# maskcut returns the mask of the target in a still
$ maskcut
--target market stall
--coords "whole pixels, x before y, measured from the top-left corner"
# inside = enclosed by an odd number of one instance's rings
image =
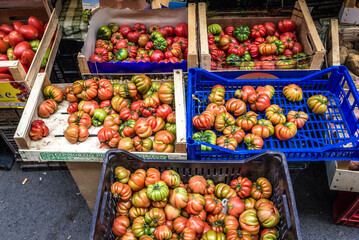
[[[319,36],[317,23],[309,4],[319,5],[311,1],[299,0],[278,9],[256,9],[252,2],[239,3],[232,9],[217,6],[210,1],[182,4],[165,1],[152,1],[152,9],[118,9],[123,3],[108,6],[108,1],[100,1],[92,10],[75,0],[66,0],[60,12],[58,1],[54,8],[28,11],[48,23],[28,70],[24,70],[22,56],[18,56],[12,61],[0,61],[0,70],[8,67],[10,82],[0,81],[0,96],[4,89],[1,84],[25,88],[26,93],[20,107],[17,102],[6,102],[6,112],[0,116],[0,134],[8,137],[7,143],[17,151],[23,162],[45,164],[65,163],[93,215],[90,239],[138,239],[142,240],[203,239],[302,239],[290,173],[299,161],[326,161],[330,190],[358,192],[359,130],[358,58],[358,27],[339,25],[337,19],[327,19],[331,24],[324,45]],[[353,197],[351,202],[345,202],[342,196],[335,204],[335,223],[353,225],[357,208],[357,198]],[[6,19],[1,15],[0,23],[16,25],[11,14]],[[71,66],[72,77],[65,74],[65,64]],[[53,77],[60,68],[62,81]],[[258,1],[258,6],[270,6],[268,2]]]

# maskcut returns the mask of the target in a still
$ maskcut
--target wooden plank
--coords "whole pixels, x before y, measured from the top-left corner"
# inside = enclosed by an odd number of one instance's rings
[[[20,82],[24,82],[26,74],[25,70],[21,64],[18,60],[13,60],[15,61],[0,61],[0,67],[8,67],[11,74],[15,81]]]
[[[90,72],[87,61],[86,57],[80,53],[79,53],[77,58],[78,60],[79,68],[82,75],[85,74],[90,74]]]
[[[93,212],[96,200],[97,192],[101,175],[102,163],[90,163],[86,162],[86,163],[80,162],[82,163],[74,162],[67,162],[67,166],[81,193],[92,213]]]
[[[188,44],[187,65],[187,69],[192,68],[194,68],[198,66],[198,58],[197,43],[196,22],[196,4],[192,3],[189,3],[188,6]]]
[[[331,45],[331,51],[332,55],[331,56],[333,64],[333,66],[337,66],[340,65],[340,57],[339,40],[338,21],[337,19],[331,19],[330,27],[331,39],[332,40]]]
[[[53,45],[51,49],[50,55],[49,55],[46,67],[45,66],[45,71],[49,77],[50,75],[51,77],[51,73],[54,62],[58,51],[58,48],[60,44],[62,36],[62,31],[60,25],[58,25],[56,32],[56,34]]]
[[[39,46],[32,63],[27,74],[25,81],[29,83],[30,89],[34,83],[35,80],[41,66],[41,63],[44,56],[46,52],[48,46],[49,46],[53,36],[58,26],[58,19],[55,12],[54,10],[52,13],[45,32]]]
[[[349,161],[327,161],[326,164],[327,174],[329,186],[330,189],[336,191],[340,191],[359,192],[359,185],[357,184],[359,181],[359,171],[355,171],[349,170],[348,171]]]
[[[198,20],[199,26],[198,26],[200,38],[199,43],[200,41],[200,48],[199,46],[200,56],[200,67],[208,71],[212,70],[211,69],[211,58],[209,52],[208,40],[207,33],[207,22],[206,9],[206,5],[204,2],[200,2],[199,4],[198,2]]]
[[[45,22],[47,22],[49,18],[46,11],[44,7],[35,7],[31,8],[6,8],[0,9],[0,23],[3,23],[12,24],[13,21],[27,21],[30,16],[35,16],[39,19]]]
[[[185,91],[183,78],[183,74],[182,70],[174,70],[174,85],[175,91],[176,123],[176,139],[175,152],[178,153],[187,153],[186,144],[186,110]]]
[[[14,139],[20,150],[21,149],[29,149],[29,147],[31,140],[28,134],[31,127],[32,119],[33,121],[34,116],[37,116],[37,109],[38,103],[44,100],[43,95],[41,90],[45,81],[45,73],[38,73],[35,83],[31,92],[27,103],[24,110],[20,121],[17,129],[14,136]]]

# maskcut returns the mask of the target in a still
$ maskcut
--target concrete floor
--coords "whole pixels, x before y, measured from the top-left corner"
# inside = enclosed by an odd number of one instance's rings
[[[22,172],[16,162],[10,171],[0,171],[0,227],[1,239],[50,239],[54,240],[61,239],[88,239],[92,216],[73,179],[68,170]],[[324,162],[311,163],[309,168],[298,174],[293,184],[295,189],[296,199],[300,219],[301,231],[304,239],[359,239],[359,228],[333,225],[331,205],[337,194],[328,190]],[[27,183],[23,185],[22,181],[28,177]]]

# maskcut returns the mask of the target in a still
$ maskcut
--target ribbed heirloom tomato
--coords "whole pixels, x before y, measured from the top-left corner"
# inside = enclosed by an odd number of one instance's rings
[[[51,86],[51,85],[44,88],[43,92],[46,98],[53,99],[57,102],[61,102],[63,98],[63,94],[62,90],[54,86]]]
[[[214,196],[210,195],[205,195],[204,197],[205,201],[205,205],[204,207],[205,211],[206,211],[211,214],[217,214],[221,212],[223,208],[222,201]]]
[[[46,100],[41,103],[40,104],[38,108],[38,115],[43,118],[47,118],[58,109],[58,105],[56,101],[52,99],[47,99],[49,100]]]
[[[287,121],[290,122],[294,122],[297,127],[298,128],[302,128],[308,120],[309,118],[308,114],[302,111],[289,111],[287,115]]]
[[[262,138],[268,138],[268,137],[273,135],[274,133],[274,127],[270,121],[269,120],[261,119],[259,119],[257,124],[251,130],[252,133]]]
[[[193,117],[192,122],[195,127],[199,130],[205,130],[209,129],[213,126],[215,119],[215,115],[210,111],[203,111],[201,115],[197,115]]]
[[[179,209],[186,207],[188,200],[188,195],[186,189],[181,187],[176,187],[172,192],[170,196],[169,201],[173,206]]]
[[[251,197],[255,199],[256,200],[263,198],[269,199],[272,194],[272,186],[270,182],[266,178],[262,177],[258,178],[255,183],[254,181],[253,183],[251,193]]]
[[[248,178],[244,177],[238,177],[238,178],[231,181],[231,186],[236,192],[239,197],[244,198],[249,197],[251,193],[252,183]]]
[[[233,99],[228,100],[225,105],[227,112],[235,114],[234,115],[234,116],[238,116],[243,114],[247,111],[246,104],[242,101],[239,99],[231,98]]]
[[[249,131],[256,123],[257,125],[257,120],[258,114],[252,111],[248,111],[245,115],[242,115],[237,118],[235,124],[239,127],[243,129],[245,131]]]

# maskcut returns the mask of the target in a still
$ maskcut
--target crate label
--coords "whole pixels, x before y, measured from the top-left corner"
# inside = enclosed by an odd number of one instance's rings
[[[79,161],[77,162],[86,161],[91,161],[102,162],[106,153],[81,153],[47,152],[42,152],[22,151],[19,152],[24,161]],[[169,159],[169,156],[167,155],[148,154],[134,153],[136,155],[144,159]],[[171,159],[187,159],[187,154],[171,155]]]
[[[29,93],[24,83],[20,82],[1,82],[0,85],[0,108],[4,108],[15,107],[23,108],[24,107],[29,96]]]

